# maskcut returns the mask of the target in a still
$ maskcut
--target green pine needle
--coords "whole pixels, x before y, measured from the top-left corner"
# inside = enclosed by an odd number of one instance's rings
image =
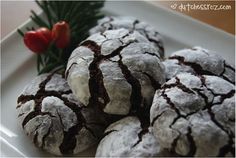
[[[23,37],[24,37],[24,33],[19,29],[17,29],[17,32]]]
[[[79,43],[88,37],[88,33],[89,29],[96,25],[98,19],[102,18],[103,14],[100,11],[104,4],[104,0],[100,1],[49,1],[51,0],[44,1],[40,1],[36,0],[36,4],[42,9],[46,17],[46,18],[39,17],[34,11],[30,11],[32,15],[30,17],[35,23],[39,27],[45,27],[51,30],[54,24],[60,21],[66,21],[70,25],[71,33],[71,40],[70,44],[67,48],[63,49],[59,49],[52,43],[46,52],[37,56],[37,64],[38,74],[45,73],[49,72],[59,67],[63,72],[67,64],[68,59],[73,50],[77,47]],[[23,37],[24,35],[24,31],[17,29],[18,33]],[[28,28],[25,30],[34,30],[34,28]]]

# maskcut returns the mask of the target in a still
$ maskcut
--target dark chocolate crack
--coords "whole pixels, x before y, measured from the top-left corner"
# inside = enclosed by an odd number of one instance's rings
[[[187,154],[188,155],[180,155],[182,156],[193,157],[195,155],[197,148],[197,147],[194,140],[192,134],[191,136],[192,131],[190,126],[188,126],[188,133],[186,135],[187,139],[189,143],[189,150]],[[175,150],[179,139],[180,139],[181,134],[180,133],[177,129],[176,131],[180,134],[173,140],[173,141],[171,145],[171,147],[170,152],[173,153],[177,154]],[[174,129],[171,127],[170,128],[173,130],[176,130]]]
[[[199,110],[203,110],[207,109],[208,113],[209,114],[212,121],[220,128],[228,134],[229,134],[228,130],[224,129],[223,125],[220,124],[215,118],[215,114],[213,113],[211,108],[215,105],[220,104],[227,98],[229,98],[233,96],[235,92],[234,90],[231,91],[227,94],[223,95],[223,96],[220,102],[213,104],[211,104],[213,103],[208,101],[208,97],[204,94],[200,91],[202,90],[197,89],[193,89],[204,99],[205,103],[205,106],[201,109]],[[214,100],[213,98],[212,102]]]
[[[173,141],[171,145],[170,153],[171,152],[172,153],[176,153],[175,149],[177,145],[177,143],[181,135],[179,134]]]
[[[233,97],[235,94],[235,90],[231,90],[226,94],[214,93],[212,89],[208,88],[206,84],[205,77],[200,75],[199,77],[201,82],[202,82],[201,88],[191,88],[193,89],[188,88],[180,82],[179,78],[176,78],[176,83],[166,84],[162,86],[162,91],[161,95],[166,101],[170,106],[171,108],[175,110],[176,114],[178,115],[173,121],[170,125],[171,126],[168,127],[172,129],[172,125],[181,117],[187,119],[187,117],[196,113],[200,111],[200,110],[204,110],[206,109],[210,117],[212,122],[218,127],[225,132],[228,136],[228,144],[227,144],[222,147],[221,148],[219,152],[219,156],[224,156],[229,152],[235,155],[235,153],[234,149],[235,149],[233,141],[234,137],[235,137],[233,132],[229,130],[225,129],[225,128],[221,123],[216,120],[215,115],[211,110],[212,106],[223,103],[225,99]],[[185,115],[180,114],[180,110],[176,108],[173,102],[171,102],[170,98],[165,94],[165,90],[168,88],[172,88],[173,87],[178,87],[187,93],[191,93],[195,94],[196,93],[204,99],[205,105],[204,107],[195,111],[189,113]],[[186,136],[190,145],[190,149],[187,155],[185,156],[194,156],[196,152],[196,145],[192,136],[191,137],[191,132],[192,132],[190,127],[188,127],[188,132]],[[220,96],[220,101],[216,103],[213,104],[214,98],[210,102],[208,98],[204,93],[204,92],[202,88],[205,88],[211,92],[214,97],[216,97]],[[151,125],[153,126],[154,123],[165,111],[153,118]],[[174,151],[177,141],[177,137],[172,144],[172,150]]]
[[[136,42],[138,41],[134,41],[130,42],[124,45],[119,47],[116,49],[111,53],[102,57],[105,59],[109,59],[116,56],[120,55],[120,53],[123,49],[127,47],[131,44]]]
[[[72,90],[69,90],[65,91],[59,91],[59,93],[63,94],[61,95],[71,94],[72,92]]]
[[[141,130],[138,134],[138,140],[132,147],[132,148],[139,144],[142,140],[142,137],[149,132],[148,128],[145,128]]]
[[[235,94],[235,90],[234,89],[232,90],[226,94],[214,94],[214,97],[220,96],[220,101],[216,103],[211,104],[214,105],[215,105],[223,103],[225,99],[227,99],[233,97]]]
[[[39,146],[38,137],[38,130],[37,132],[38,128],[42,125],[40,124],[38,125],[37,125],[35,129],[35,133],[33,139],[33,143],[37,146]]]
[[[123,64],[122,60],[122,56],[120,54],[121,51],[128,46],[137,41],[134,41],[121,46],[115,50],[111,53],[105,56],[102,56],[102,58],[107,59],[109,59],[115,56],[119,55],[120,59],[118,62],[118,66],[120,67],[121,71],[123,74],[128,83],[131,85],[132,89],[131,95],[130,98],[131,106],[129,115],[137,115],[140,120],[142,129],[143,128],[147,128],[145,127],[149,126],[149,121],[147,121],[146,116],[143,115],[146,115],[145,111],[149,111],[143,108],[142,109],[143,103],[143,98],[141,92],[141,85],[138,79],[135,78],[131,73],[127,66]],[[159,84],[155,83],[157,88]],[[154,85],[154,80],[152,80],[153,82]],[[123,38],[127,36],[122,37]]]
[[[51,79],[54,74],[53,72],[52,74],[48,75],[45,80],[40,83],[39,85],[39,89],[34,97],[35,104],[34,109],[34,111],[33,111],[28,114],[27,115],[22,122],[22,127],[24,128],[25,125],[32,119],[39,115],[49,115],[51,117],[56,117],[50,114],[52,113],[47,112],[43,112],[41,111],[42,105],[42,101],[44,98],[42,94],[44,94],[45,90],[45,87],[46,85]],[[22,101],[25,101],[27,99],[32,99],[32,95],[28,96],[30,97],[25,96],[23,97],[19,97],[18,99],[19,102],[21,102],[21,100],[19,100],[19,98],[24,100]]]
[[[109,17],[109,20],[101,24],[101,26],[102,26],[104,31],[108,30],[112,30],[113,29],[113,25],[111,23],[114,19],[111,17]],[[110,26],[108,27],[104,26],[107,24]]]
[[[45,89],[45,85],[46,87],[47,82],[49,82],[54,74],[53,72],[52,74],[48,75],[45,80],[40,83],[39,85],[39,89],[36,94],[35,96],[36,96],[40,93],[42,93]],[[17,102],[18,104],[22,102],[22,104],[23,104],[28,101],[34,99],[34,96],[32,95],[20,95],[22,96],[18,97]],[[15,108],[19,108],[21,106],[19,105]],[[38,104],[37,101],[36,104]]]
[[[110,102],[110,99],[108,94],[104,85],[103,79],[103,75],[101,70],[99,67],[100,63],[102,62],[103,58],[102,56],[96,56],[95,54],[94,59],[89,66],[89,72],[90,76],[89,81],[89,89],[91,97],[95,102],[96,103],[103,109],[105,108],[106,104]]]
[[[34,111],[30,112],[24,119],[22,122],[22,126],[24,129],[24,127],[30,120],[39,115],[47,115],[51,116],[51,113],[47,112],[41,112],[41,103],[43,99],[43,98],[40,94],[40,97],[39,94],[43,93],[45,91],[45,87],[46,85],[51,79],[54,74],[53,73],[49,75],[48,75],[45,80],[40,83],[39,85],[39,89],[34,97],[34,99],[32,95],[27,96],[23,95],[18,98],[17,102],[20,103],[22,101],[23,103],[27,101],[28,99],[32,100],[33,98],[35,102]],[[39,96],[39,97],[36,98],[35,96]],[[19,106],[18,107],[19,109]]]
[[[42,115],[47,115],[51,117],[56,117],[54,116],[49,112],[41,112],[41,108],[39,109],[35,109],[35,111],[33,111],[28,114],[27,115],[24,119],[22,123],[22,127],[24,128],[25,126],[29,121],[37,116],[41,115],[44,116]],[[35,105],[39,107],[40,106],[42,105]]]
[[[36,131],[34,136],[33,139],[33,143],[37,146],[39,146],[38,139],[38,131]]]
[[[68,131],[64,131],[64,134],[63,141],[59,147],[60,151],[63,155],[73,154],[73,151],[76,146],[76,137],[75,137],[82,128],[83,127],[78,125],[80,124],[78,122],[77,124],[71,127],[71,129],[70,127]]]
[[[109,103],[110,99],[105,88],[103,81],[103,76],[99,66],[102,62],[118,55],[120,56],[120,52],[125,48],[137,41],[133,41],[119,47],[109,54],[107,55],[102,55],[101,52],[101,46],[99,46],[94,42],[89,40],[84,42],[80,45],[83,46],[87,47],[93,51],[94,51],[94,58],[89,67],[90,76],[89,83],[90,94],[89,105],[95,104],[100,106],[103,110],[108,102]],[[131,108],[133,112],[131,113],[135,113],[139,110],[139,113],[143,113],[143,109],[139,109],[135,108],[139,106],[141,107],[141,101],[143,105],[143,98],[141,94],[141,85],[137,79],[133,77],[126,66],[120,61],[118,61],[118,65],[123,68],[121,69],[122,73],[126,75],[126,80],[127,78],[129,83],[133,85],[133,92],[131,96]],[[160,84],[157,82],[152,78],[151,79],[149,74],[149,77],[152,81],[153,85],[155,85],[155,88],[160,87]],[[123,37],[121,38],[123,38],[130,34],[128,34]],[[140,91],[136,93],[135,91]]]
[[[86,125],[84,125],[84,128],[90,132],[94,138],[98,138],[93,130]]]
[[[56,117],[49,112],[42,112],[41,110],[42,106],[41,104],[44,98],[46,97],[53,96],[58,98],[64,101],[65,103],[65,98],[62,97],[63,94],[68,94],[72,92],[70,90],[63,92],[52,91],[48,91],[42,90],[40,89],[35,96],[29,95],[23,95],[19,97],[21,99],[18,99],[19,103],[22,103],[16,108],[19,108],[25,102],[32,100],[36,101],[35,102],[34,110],[28,114],[27,115],[24,119],[22,123],[22,125],[23,129],[25,125],[32,119],[39,115],[47,115],[51,117]],[[22,115],[24,115],[24,113],[20,114],[19,114],[18,118],[19,117]],[[67,104],[72,104],[68,101],[66,101]],[[21,101],[23,100],[24,102]]]
[[[98,46],[96,42],[89,40],[87,40],[83,42],[79,45],[82,46],[89,48],[93,53],[94,51],[94,55],[96,56],[99,56],[101,53],[101,47],[99,45]]]
[[[20,95],[17,100],[18,105],[17,105],[16,109],[20,107],[21,105],[22,104],[23,104],[29,101],[34,99],[36,97],[33,95]],[[20,104],[19,105],[19,103],[20,103]]]
[[[222,76],[225,72],[226,68],[227,68],[235,72],[235,68],[230,65],[226,64],[226,63],[225,59],[223,62],[224,66],[224,68],[221,74],[219,75]]]
[[[144,120],[145,116],[144,117],[145,112],[142,107],[143,107],[143,98],[141,90],[141,85],[138,79],[133,76],[131,72],[128,68],[122,61],[122,57],[123,56],[119,55],[120,59],[118,62],[118,66],[119,66],[124,77],[131,86],[132,89],[130,99],[131,106],[129,114],[132,115],[138,115],[136,116],[140,119],[141,125],[142,128],[146,127],[145,123],[147,122]]]
[[[213,92],[213,90],[207,87],[205,79],[206,81],[206,78],[202,75],[198,75],[197,77],[199,77],[202,84],[201,86],[205,88],[209,91],[211,92],[211,93],[214,97],[212,100],[212,102],[210,102],[208,101],[208,97],[199,91],[201,91],[201,89],[194,88],[194,91],[198,93],[199,95],[203,97],[206,105],[202,110],[204,110],[210,107],[210,108],[215,105],[223,103],[224,100],[228,98],[232,98],[230,97],[234,96],[235,92],[235,90],[233,89],[227,93],[226,94],[218,93]],[[213,103],[215,97],[218,97],[219,95],[220,97],[220,101],[216,103]]]
[[[110,23],[109,22],[109,27],[107,27],[107,30],[113,30],[114,26]],[[106,31],[105,29],[104,31]]]
[[[86,47],[90,49],[90,50],[94,52],[94,58],[92,62],[90,63],[89,68],[89,72],[90,76],[89,81],[89,88],[90,94],[89,105],[91,106],[95,105],[99,105],[101,109],[105,108],[106,104],[110,102],[110,99],[108,94],[105,88],[103,81],[103,76],[102,72],[99,67],[99,66],[103,59],[104,61],[104,57],[101,53],[101,47],[94,42],[95,41],[88,40],[84,42],[81,45]]]
[[[151,87],[152,86],[154,90],[160,89],[161,87],[161,85],[158,80],[157,80],[152,76],[148,73],[147,72],[139,71],[134,71],[136,72],[144,74],[146,76],[147,76],[151,83]]]
[[[196,63],[185,61],[185,58],[181,56],[179,56],[175,55],[168,58],[169,59],[174,59],[178,60],[179,64],[182,65],[186,65],[191,67],[197,74],[201,75],[205,74],[203,75],[217,75],[209,71],[205,70],[201,67],[202,66]]]
[[[161,43],[161,42],[151,38],[147,35],[148,40],[151,42],[155,43],[158,47],[159,48],[158,53],[159,51],[161,56],[164,52],[164,48]]]
[[[121,37],[121,39],[123,39],[127,37],[134,32],[133,31],[134,30],[129,31],[128,33]]]
[[[177,115],[178,116],[174,118],[172,122],[169,126],[169,128],[172,128],[172,124],[173,126],[179,118],[183,118],[187,119],[185,118],[189,115],[188,114],[186,115],[182,115],[180,112],[180,111],[171,100],[167,95],[166,93],[165,95],[165,91],[167,88],[171,88],[176,86],[183,90],[184,92],[189,93],[193,93],[192,90],[191,90],[182,84],[178,78],[176,76],[176,83],[171,84],[167,85],[169,84],[164,84],[162,88],[163,88],[163,90],[161,94],[162,97],[166,100],[167,104],[169,104],[171,109],[173,109]]]
[[[159,119],[163,114],[164,113],[167,111],[164,111],[162,112],[158,115],[154,117],[151,123],[151,125],[152,127],[157,119],[158,121],[158,117]]]
[[[211,102],[209,101],[207,96],[201,92],[201,89],[194,88],[194,91],[198,93],[204,100],[205,104],[205,108],[204,106],[201,110],[203,110],[207,109],[212,121],[220,128],[228,134],[230,133],[225,129],[224,129],[223,125],[222,125],[216,120],[214,115],[216,115],[212,112],[211,108],[215,105],[222,104],[225,99],[233,97],[235,95],[235,91],[234,89],[225,94],[222,94],[218,93],[220,94],[215,93],[209,88],[207,86],[205,82],[205,77],[203,76],[198,76],[200,79],[202,83],[202,87],[203,86],[212,93],[213,96],[216,97],[220,96],[220,101],[216,103],[213,103],[214,99],[214,97]]]
[[[69,101],[66,97],[62,97],[63,94],[70,94],[72,90],[64,91],[65,92],[57,91],[46,91],[45,88],[46,84],[50,81],[53,74],[52,74],[48,76],[47,77],[44,81],[40,83],[39,88],[40,88],[38,91],[35,96],[30,95],[28,96],[23,95],[17,99],[19,103],[23,103],[29,100],[34,100],[35,102],[35,106],[34,111],[30,112],[24,119],[22,123],[23,128],[31,119],[32,119],[39,115],[49,115],[50,117],[54,117],[56,116],[52,116],[50,112],[42,112],[41,110],[42,106],[41,104],[44,98],[47,97],[52,96],[56,97],[64,102],[65,106],[66,106],[72,110],[76,115],[77,121],[76,125],[72,126],[68,131],[64,131],[64,134],[63,141],[59,148],[62,154],[72,154],[74,149],[76,146],[76,136],[81,129],[85,126],[86,122],[81,112],[81,108],[86,108],[84,107],[80,107],[76,104],[72,102]],[[41,147],[43,148],[45,143],[45,139],[48,137],[51,131],[52,126],[52,122],[51,125],[47,132],[43,137],[42,143],[43,141],[43,143]],[[60,120],[62,127],[64,126],[61,117],[59,113],[58,112],[58,116]],[[94,135],[94,134],[90,129],[89,131]]]
[[[208,115],[209,114],[212,121],[213,123],[214,121],[215,125],[225,132],[228,136],[228,144],[227,144],[221,148],[219,152],[219,156],[224,156],[229,152],[230,152],[234,155],[232,156],[235,156],[235,149],[233,140],[235,137],[233,132],[224,128],[224,127],[221,123],[216,120],[214,112],[213,113],[211,107],[209,107],[207,111],[208,111]]]
[[[94,58],[92,62],[90,63],[89,68],[90,77],[89,82],[90,97],[89,101],[89,105],[96,104],[94,105],[99,105],[101,109],[104,109],[106,105],[110,102],[110,99],[108,94],[105,88],[103,81],[103,76],[102,72],[99,67],[99,66],[101,63],[102,62],[120,54],[121,51],[128,46],[137,41],[130,42],[124,45],[119,47],[116,49],[111,53],[107,55],[102,55],[101,52],[101,47],[96,44],[95,42],[91,41],[86,41],[82,43],[81,46],[86,46],[94,52]]]
[[[17,108],[21,107],[21,105],[31,100],[41,99],[39,98],[44,96],[45,95],[41,92],[38,93],[40,94],[32,95],[20,95],[17,100],[18,105],[17,105],[16,109],[19,109]],[[57,91],[59,92],[53,91],[48,91],[44,93],[47,93],[50,97],[50,93],[54,94],[55,93],[60,93],[58,94],[63,95],[72,93],[72,91],[70,90],[66,90],[68,91]]]
[[[104,85],[102,72],[99,67],[100,63],[110,59],[111,58],[119,55],[120,59],[117,63],[121,70],[125,78],[132,88],[130,99],[131,104],[130,113],[128,114],[137,116],[140,120],[142,130],[140,135],[139,133],[139,139],[141,142],[143,134],[141,133],[145,133],[149,124],[148,118],[149,114],[149,110],[144,109],[148,107],[143,106],[144,99],[141,93],[141,85],[138,79],[137,79],[133,76],[128,68],[122,61],[121,51],[128,46],[137,41],[133,41],[123,45],[119,47],[109,54],[107,55],[102,55],[101,52],[101,46],[97,45],[94,41],[87,40],[80,45],[88,48],[92,51],[94,52],[94,58],[92,62],[90,63],[89,68],[90,77],[89,82],[90,97],[89,101],[89,105],[98,105],[103,109],[110,100]],[[157,82],[149,75],[149,78],[155,88],[159,88],[160,84]],[[121,38],[124,38],[130,34],[126,34]],[[150,55],[159,57],[156,55],[148,53]],[[123,42],[120,39],[121,43]],[[137,144],[139,143],[138,141]]]
[[[132,25],[131,31],[137,30],[137,31],[139,30],[143,32],[148,40],[151,42],[155,43],[155,45],[157,45],[159,49],[160,50],[158,50],[161,56],[163,57],[164,53],[164,48],[162,42],[154,39],[150,38],[146,30],[144,29],[146,28],[142,29],[136,29],[136,25],[141,22],[139,20],[135,20],[133,23],[133,27]],[[104,31],[109,30],[111,30],[115,27],[110,23],[115,19],[111,19],[111,20],[105,22],[100,25],[102,26]],[[109,24],[109,27],[108,28],[104,26],[107,24]],[[155,31],[155,36],[156,36],[160,33],[156,32]]]
[[[78,63],[74,62],[73,62],[66,71],[65,75],[65,79],[67,79],[71,68]]]
[[[19,113],[17,117],[20,117],[24,115],[26,113],[20,113],[20,115]]]
[[[162,92],[161,96],[165,99],[168,105],[170,105],[170,108],[174,110],[178,116],[183,117],[183,116],[180,112],[179,110],[167,95],[166,93],[165,95],[165,91],[162,91]]]
[[[136,19],[133,23],[132,31],[133,30],[135,30],[137,24],[141,22],[140,21]]]
[[[231,90],[229,93],[225,94],[216,94],[210,89],[206,86],[205,82],[205,78],[204,76],[200,76],[202,83],[202,85],[206,87],[214,96],[214,97],[218,96],[220,96],[221,97],[220,102],[214,104],[211,102],[213,102],[214,98],[213,99],[209,104],[207,96],[203,95],[205,94],[198,93],[204,98],[206,106],[203,108],[208,110],[207,111],[210,117],[212,122],[219,128],[225,132],[228,136],[228,144],[227,144],[220,149],[218,156],[224,156],[229,152],[233,154],[234,157],[235,155],[235,148],[233,140],[234,140],[235,136],[233,132],[229,130],[225,129],[225,128],[221,123],[216,120],[215,115],[211,108],[212,108],[212,106],[223,103],[224,100],[228,98],[230,98],[235,95],[235,90]]]
[[[57,115],[59,118],[59,120],[63,130],[64,132],[65,127],[60,114],[59,113],[57,109],[56,111]]]
[[[80,108],[77,104],[70,102],[69,101],[67,98],[61,97],[59,96],[60,99],[64,101],[65,106],[67,106],[69,108],[76,114],[77,122],[76,124],[68,129],[68,131],[64,131],[64,137],[62,142],[59,148],[62,154],[66,155],[69,154],[73,154],[73,151],[76,146],[76,136],[82,128],[86,126],[86,121],[84,117],[81,112],[81,106]],[[87,107],[82,107],[85,108]]]
[[[227,155],[225,154],[231,153],[235,158],[235,150],[234,143],[232,139],[229,139],[228,142],[229,143],[220,148],[219,152],[217,157],[224,157]]]
[[[142,73],[147,76],[149,79],[153,88],[154,88],[154,90],[160,89],[161,88],[161,84],[156,80],[149,74],[145,72]]]
[[[47,132],[42,138],[42,143],[41,148],[44,148],[45,146],[45,140],[49,135],[51,132],[52,126],[53,128],[53,123],[51,121],[50,127],[49,127]]]
[[[185,86],[185,85],[181,83],[179,78],[177,77],[175,77],[176,82],[174,83],[169,84],[165,84],[161,87],[165,89],[169,89],[175,87],[176,87],[180,89],[184,92],[192,94],[195,94],[193,90],[190,90],[192,89]]]
[[[169,104],[172,109],[174,109],[174,110],[177,115],[177,117],[175,117],[169,127],[172,128],[172,124],[173,126],[179,118],[185,118],[185,119],[190,115],[194,114],[194,113],[198,112],[198,110],[184,115],[180,113],[180,111],[171,100],[167,95],[168,94],[165,94],[166,89],[171,89],[169,88],[177,87],[183,91],[184,92],[192,94],[195,94],[193,90],[187,87],[183,84],[181,83],[179,78],[177,77],[175,77],[176,82],[174,83],[168,84],[164,84],[162,87],[163,90],[162,91],[161,96],[166,100],[167,104]],[[152,124],[153,125],[158,118],[162,115],[162,113],[159,115],[158,115],[153,119]],[[163,114],[164,112],[165,112],[164,110]]]
[[[107,39],[106,34],[105,36],[104,32],[100,32],[100,35],[104,37],[106,39]]]
[[[55,73],[52,73],[46,77],[46,79],[39,84],[39,89],[36,95],[44,91],[45,91],[45,87],[46,85],[51,79]]]
[[[105,132],[101,138],[101,140],[110,134],[117,131],[118,130],[111,130],[106,132]]]
[[[190,125],[188,128],[188,133],[186,135],[187,138],[189,143],[189,151],[187,155],[185,156],[189,157],[193,157],[195,155],[197,148],[194,140],[192,134],[191,136],[192,131]]]
[[[224,66],[232,70],[233,71],[235,71],[235,68],[225,63],[224,62]]]
[[[148,54],[152,56],[157,57],[159,60],[160,58],[156,53],[146,52],[142,53],[144,54]]]
[[[223,75],[224,76],[221,76],[223,79],[233,84],[234,84],[236,83],[230,80],[230,79]]]
[[[225,72],[226,68],[226,61],[225,60],[223,61],[224,67],[224,68],[222,72],[221,71],[220,76],[223,76]]]
[[[159,53],[162,58],[164,57],[164,52],[165,52],[162,42],[158,40],[154,39],[153,39],[150,37],[149,36],[146,30],[144,29],[139,29],[137,30],[142,30],[142,31],[145,35],[148,40],[156,45],[159,49],[158,51]]]
[[[234,84],[234,82],[233,82],[229,79],[227,77],[223,76],[223,74],[225,71],[226,64],[224,63],[225,66],[223,71],[220,75],[214,74],[214,73],[207,70],[204,70],[201,65],[196,63],[190,62],[185,61],[185,58],[181,56],[180,56],[175,55],[168,58],[169,59],[175,59],[179,61],[179,65],[185,65],[189,66],[194,70],[196,74],[201,75],[208,75],[219,76],[231,83]],[[227,66],[231,67],[228,65],[227,65]],[[235,71],[234,69],[233,71]]]
[[[189,88],[185,86],[185,85],[181,83],[179,78],[177,77],[175,77],[177,86],[179,88],[184,92],[189,93],[195,94],[194,91],[193,91]]]
[[[219,76],[220,76],[227,81],[233,84],[234,84],[236,83],[232,81],[224,75],[224,74],[226,70],[226,68],[227,68],[233,71],[234,72],[235,72],[235,68],[234,68],[231,66],[226,64],[226,62],[224,59],[224,68],[222,72]]]

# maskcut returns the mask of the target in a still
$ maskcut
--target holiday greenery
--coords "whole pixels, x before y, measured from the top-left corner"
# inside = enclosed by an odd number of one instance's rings
[[[32,15],[30,17],[35,23],[39,28],[45,28],[53,31],[55,26],[59,23],[63,21],[65,23],[69,25],[70,36],[69,37],[69,44],[62,48],[61,46],[59,49],[59,45],[52,40],[52,41],[45,51],[41,53],[37,53],[37,66],[39,74],[49,72],[56,68],[63,70],[65,69],[68,59],[72,52],[78,45],[81,41],[88,37],[88,33],[89,29],[96,25],[98,19],[102,18],[103,16],[100,10],[104,6],[104,1],[36,1],[37,5],[43,10],[44,15],[42,16],[37,15],[34,11],[31,11]],[[31,43],[35,41],[38,42],[38,39],[42,41],[43,37],[38,33],[41,32],[32,28],[27,28],[26,33],[22,30],[18,30],[19,34],[23,36],[25,41],[26,41],[24,36],[28,33],[31,38],[27,38],[28,45],[32,45]],[[33,41],[28,41],[32,39]],[[36,36],[33,35],[36,34]]]

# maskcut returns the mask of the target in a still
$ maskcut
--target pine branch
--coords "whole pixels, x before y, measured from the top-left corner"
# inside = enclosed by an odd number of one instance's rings
[[[24,33],[19,29],[17,29],[17,32],[23,37],[24,37]]]
[[[69,25],[71,29],[71,41],[68,47],[64,49],[59,49],[53,44],[51,44],[47,51],[43,54],[37,55],[37,68],[39,74],[49,72],[58,67],[59,67],[64,71],[67,64],[68,59],[73,50],[77,47],[79,43],[88,37],[88,33],[89,29],[96,25],[98,19],[104,17],[100,11],[104,4],[104,0],[102,1],[49,1],[51,0],[44,1],[40,1],[36,0],[36,4],[40,7],[47,18],[43,18],[39,16],[33,11],[31,11],[31,19],[40,27],[45,27],[51,30],[54,24],[60,21],[66,21]],[[21,36],[25,35],[23,31],[18,29],[18,32]],[[25,30],[34,30],[34,28],[28,28]]]

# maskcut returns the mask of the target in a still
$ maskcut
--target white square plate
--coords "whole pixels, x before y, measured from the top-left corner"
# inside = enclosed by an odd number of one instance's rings
[[[40,150],[35,147],[23,132],[19,124],[17,123],[16,104],[17,97],[21,92],[25,85],[37,75],[36,64],[36,58],[24,45],[20,36],[14,31],[1,42],[1,125],[0,131],[1,133],[1,156],[28,157],[37,156],[35,157],[52,156]],[[177,13],[158,7],[151,3],[142,1],[136,2],[132,1],[126,2],[125,1],[121,2],[110,1],[105,3],[104,12],[108,15],[122,15],[133,16],[150,23],[157,28],[158,31],[163,35],[166,54],[167,55],[174,51],[198,45],[217,52],[233,65],[235,63],[234,42],[234,36],[210,26]],[[96,146],[78,155],[76,156],[94,156]],[[30,20],[22,26],[22,28],[33,24]]]

